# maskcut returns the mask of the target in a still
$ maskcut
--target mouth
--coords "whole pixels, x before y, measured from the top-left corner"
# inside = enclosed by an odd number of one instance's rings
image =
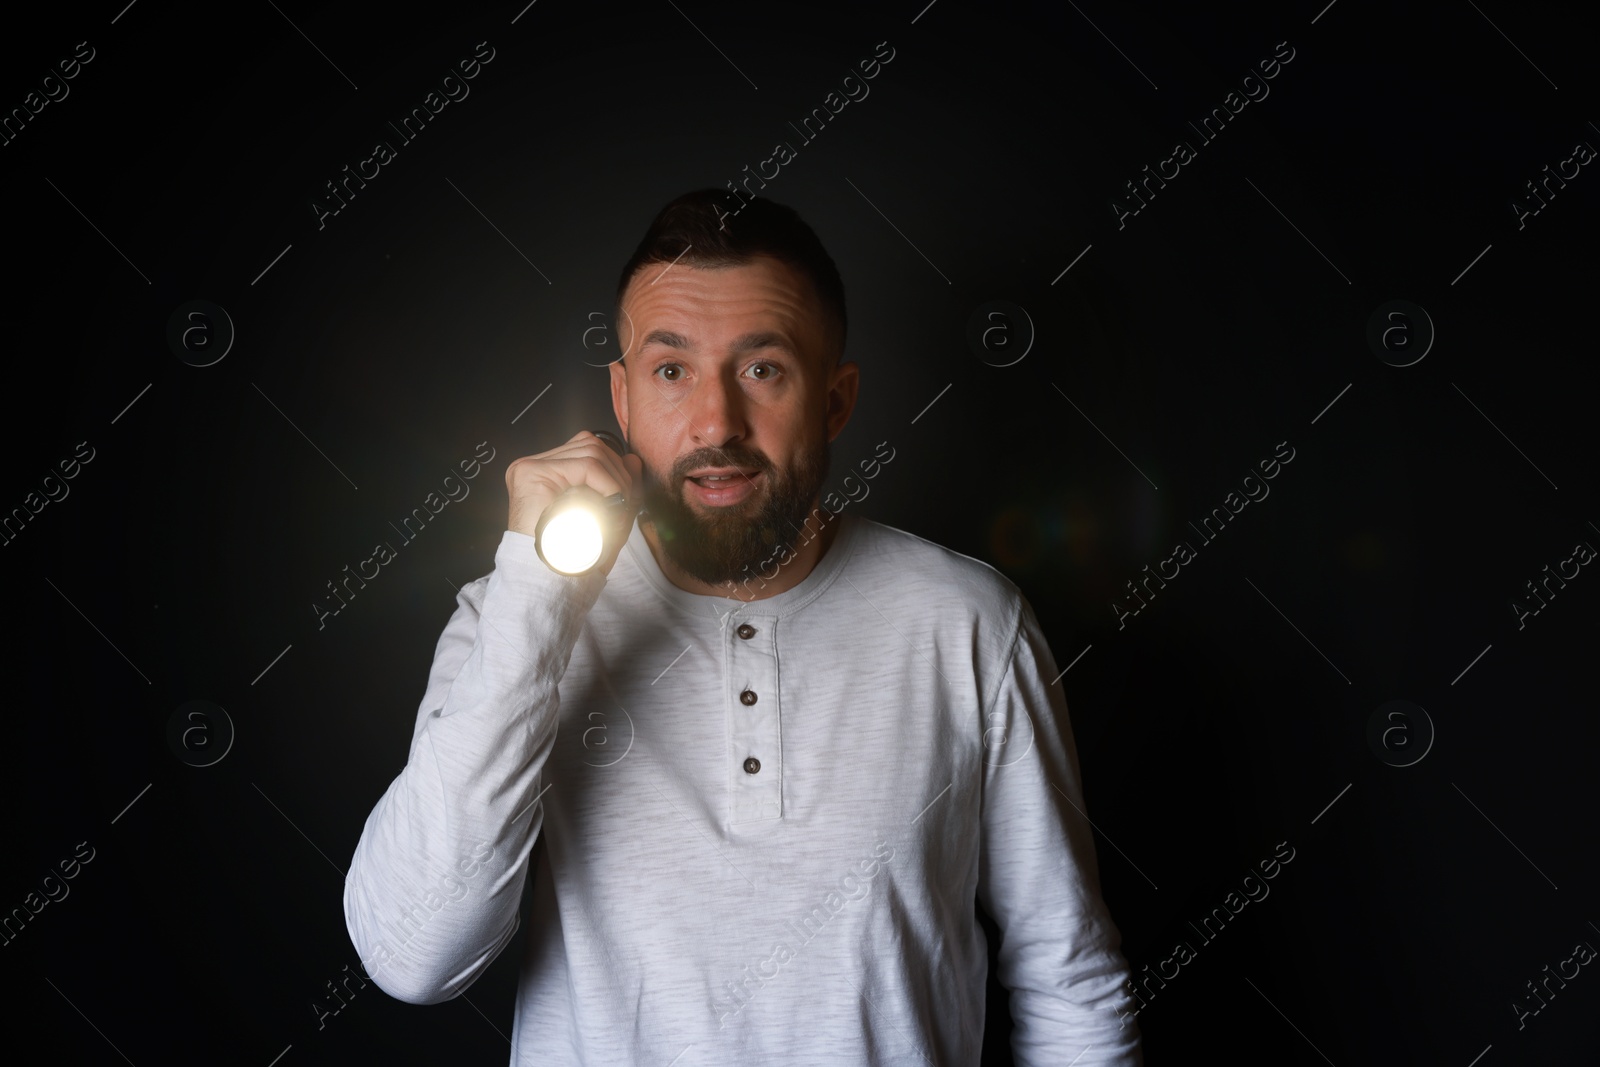
[[[729,469],[707,471],[698,476],[685,478],[686,488],[692,498],[709,506],[726,506],[739,503],[754,493],[764,476],[761,471],[745,472]]]

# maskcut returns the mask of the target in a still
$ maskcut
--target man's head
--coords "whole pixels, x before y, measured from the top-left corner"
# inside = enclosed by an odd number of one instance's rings
[[[796,550],[829,469],[829,444],[844,427],[855,404],[859,368],[842,360],[846,328],[843,287],[834,264],[810,228],[791,210],[760,198],[742,205],[730,192],[704,190],[679,197],[660,212],[619,278],[617,321],[624,357],[610,367],[614,411],[631,448],[645,463],[645,503],[664,552],[688,574],[711,585],[747,578],[776,553]],[[707,470],[731,476],[722,483],[691,480]]]

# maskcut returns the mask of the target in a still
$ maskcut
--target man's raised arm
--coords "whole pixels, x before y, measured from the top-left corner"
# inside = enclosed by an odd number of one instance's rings
[[[344,904],[348,930],[368,975],[392,997],[416,1004],[438,1003],[460,994],[484,971],[514,935],[528,857],[542,825],[541,788],[559,717],[559,685],[587,615],[601,592],[621,545],[613,543],[599,566],[581,577],[559,576],[538,557],[532,532],[542,509],[567,485],[588,484],[603,494],[632,493],[640,470],[638,457],[619,457],[593,435],[583,432],[553,451],[517,460],[507,468],[510,515],[489,577],[461,588],[457,606],[437,645],[407,764],[379,800],[364,826],[346,881]]]

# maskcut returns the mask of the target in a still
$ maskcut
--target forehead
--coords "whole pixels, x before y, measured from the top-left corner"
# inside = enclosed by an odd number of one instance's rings
[[[710,343],[754,328],[786,332],[807,349],[817,343],[820,309],[808,279],[799,271],[772,257],[760,257],[739,266],[712,268],[654,263],[643,266],[631,281],[621,304],[639,337],[655,329],[669,329],[697,343]]]

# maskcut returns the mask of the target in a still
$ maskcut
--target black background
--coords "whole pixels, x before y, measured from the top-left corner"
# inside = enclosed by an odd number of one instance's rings
[[[82,440],[95,456],[0,552],[8,601],[5,913],[86,840],[95,858],[3,948],[11,1045],[41,1039],[56,1062],[505,1063],[515,990],[515,948],[460,999],[425,1010],[368,987],[319,1030],[311,1001],[356,958],[341,915],[342,875],[368,812],[404,762],[433,647],[460,584],[488,571],[504,522],[504,463],[614,422],[587,315],[608,310],[617,271],[659,206],[688,188],[724,185],[788,140],[799,153],[763,191],[810,221],[844,273],[862,396],[833,453],[840,474],[886,439],[897,453],[854,510],[993,564],[1023,587],[1047,632],[1072,712],[1107,897],[1137,974],[1189,940],[1198,953],[1139,1015],[1151,1062],[1550,1064],[1599,1062],[1600,979],[1587,968],[1520,1029],[1512,999],[1600,931],[1594,844],[1596,578],[1587,566],[1521,627],[1511,601],[1583,542],[1600,546],[1593,435],[1595,177],[1587,166],[1520,227],[1511,201],[1582,142],[1600,146],[1593,39],[1568,7],[1490,4],[1090,5],[645,5],[231,6],[116,1],[7,19],[0,107],[13,108],[84,39],[96,56],[1,152],[9,351],[0,510],[18,509]],[[498,458],[381,576],[320,630],[311,603],[485,439]],[[309,203],[482,40],[496,57],[396,160],[320,229]],[[237,735],[219,763],[187,767],[166,740],[173,711],[196,698],[224,707]],[[225,307],[237,336],[219,363],[188,366],[167,342],[168,317],[192,299]],[[789,129],[883,40],[896,56],[811,145]],[[1209,945],[1190,930],[1283,841],[1296,851],[1278,878]],[[1211,144],[1189,129],[1282,42],[1295,55]],[[1212,544],[1191,529],[1283,441],[1295,456]],[[1110,202],[1181,139],[1198,156],[1121,226]],[[1183,540],[1198,554],[1140,613],[1119,621],[1111,603]],[[1408,318],[1386,361],[1367,341],[1369,319],[1393,299],[1423,307],[1437,337],[1417,363],[1427,325]],[[1026,308],[1002,351],[968,346],[973,312],[992,299]],[[1427,710],[1399,724],[1388,766],[1368,742],[1368,720],[1392,699]],[[987,1039],[1000,1064],[1007,1024],[997,989]]]

